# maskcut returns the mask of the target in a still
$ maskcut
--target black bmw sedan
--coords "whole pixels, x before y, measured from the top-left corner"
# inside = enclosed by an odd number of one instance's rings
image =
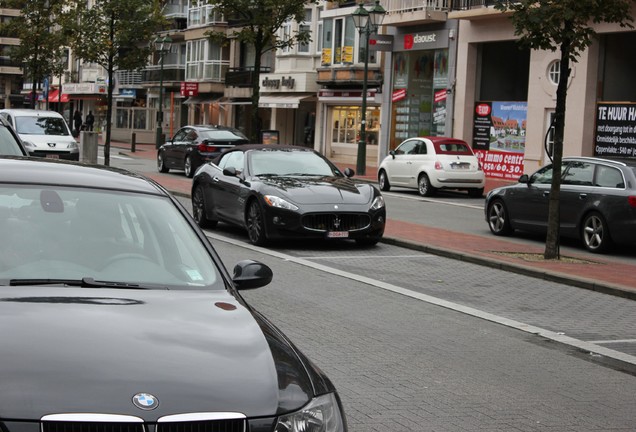
[[[239,261],[230,277],[210,242],[178,201],[156,183],[132,172],[60,161],[0,158],[0,342],[0,425],[3,432],[75,431],[108,432],[161,431],[346,432],[347,426],[339,397],[331,381],[271,323],[246,303],[239,291],[264,286],[273,279],[269,267],[252,260]]]
[[[375,245],[383,236],[386,219],[386,211],[384,199],[377,187],[369,183],[357,182],[352,179],[353,171],[348,169],[343,173],[327,159],[313,150],[304,147],[271,145],[247,145],[228,150],[213,162],[205,165],[194,176],[191,195],[195,220],[203,228],[214,228],[220,220],[246,228],[251,242],[257,245],[264,245],[269,239],[294,238],[353,239],[360,245]]]
[[[176,134],[158,149],[157,156],[157,165],[159,172],[166,173],[171,169],[183,170],[186,176],[191,178],[198,167],[204,163],[212,160],[224,151],[237,145],[249,143],[248,138],[237,129],[225,126],[209,125],[188,125],[178,130]]]

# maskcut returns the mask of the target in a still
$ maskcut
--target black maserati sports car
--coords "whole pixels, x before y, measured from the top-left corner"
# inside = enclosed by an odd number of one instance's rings
[[[271,239],[291,238],[352,239],[362,245],[375,245],[383,236],[386,219],[386,211],[384,199],[377,187],[369,183],[354,181],[351,168],[342,172],[326,158],[314,150],[302,147],[275,145],[242,145],[226,151],[211,163],[203,165],[193,178],[192,193],[193,214],[198,224],[205,228],[214,228],[220,220],[246,228],[251,242],[261,246]]]

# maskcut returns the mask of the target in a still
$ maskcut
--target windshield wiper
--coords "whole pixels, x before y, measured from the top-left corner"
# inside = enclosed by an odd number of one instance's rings
[[[134,289],[154,289],[160,286],[138,284],[134,283],[109,281],[97,281],[93,278],[89,277],[85,277],[80,280],[76,279],[14,279],[4,280],[0,281],[0,285],[7,286],[49,285],[75,286],[85,288],[111,288]]]

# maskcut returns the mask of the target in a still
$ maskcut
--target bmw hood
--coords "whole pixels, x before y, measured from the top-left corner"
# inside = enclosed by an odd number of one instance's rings
[[[337,204],[341,203],[354,204],[369,204],[374,195],[372,186],[364,183],[359,184],[348,178],[338,177],[277,177],[268,179],[264,183],[268,186],[279,190],[285,197],[298,204]]]
[[[227,292],[89,289],[58,287],[4,287],[0,288],[0,419],[38,419],[43,415],[59,413],[108,413],[139,416],[150,422],[164,415],[195,412],[238,412],[250,417],[271,415],[303,406],[313,395],[313,387],[305,363],[286,340]],[[132,400],[140,393],[147,393],[159,403],[147,406],[137,407]]]

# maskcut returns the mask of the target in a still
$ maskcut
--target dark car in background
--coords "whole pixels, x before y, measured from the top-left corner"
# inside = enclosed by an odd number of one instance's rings
[[[212,163],[204,165],[194,176],[191,195],[195,220],[201,227],[214,228],[220,220],[243,227],[247,230],[251,243],[258,245],[266,244],[270,239],[293,238],[338,239],[352,239],[362,245],[375,245],[383,236],[386,220],[386,210],[383,196],[375,185],[352,180],[353,172],[350,168],[343,173],[326,158],[313,150],[306,147],[274,145],[247,145],[228,150]]]
[[[21,141],[8,122],[4,117],[0,116],[0,155],[19,156],[29,156]]]
[[[249,143],[248,138],[237,129],[225,126],[205,125],[192,125],[182,127],[175,135],[158,149],[157,160],[158,171],[166,173],[171,169],[184,170],[187,177],[192,177],[199,166],[214,159],[222,152],[237,145]]]
[[[609,250],[613,243],[632,244],[636,243],[636,160],[620,160],[585,157],[564,157],[560,168],[561,176],[560,201],[560,232],[562,236],[580,239],[587,250],[599,253]],[[491,232],[496,235],[510,235],[516,230],[543,233],[547,232],[549,202],[554,165],[548,165],[529,176],[525,174],[520,177],[518,184],[498,188],[488,192],[485,203],[485,216]]]
[[[240,291],[264,286],[272,280],[271,268],[252,260],[238,261],[231,277],[208,239],[195,223],[185,208],[160,185],[135,173],[96,165],[88,165],[45,159],[0,157],[0,347],[0,424],[3,432],[81,431],[99,432],[160,430],[164,432],[203,431],[297,432],[308,431],[347,432],[341,401],[331,381],[265,317],[246,303]]]

